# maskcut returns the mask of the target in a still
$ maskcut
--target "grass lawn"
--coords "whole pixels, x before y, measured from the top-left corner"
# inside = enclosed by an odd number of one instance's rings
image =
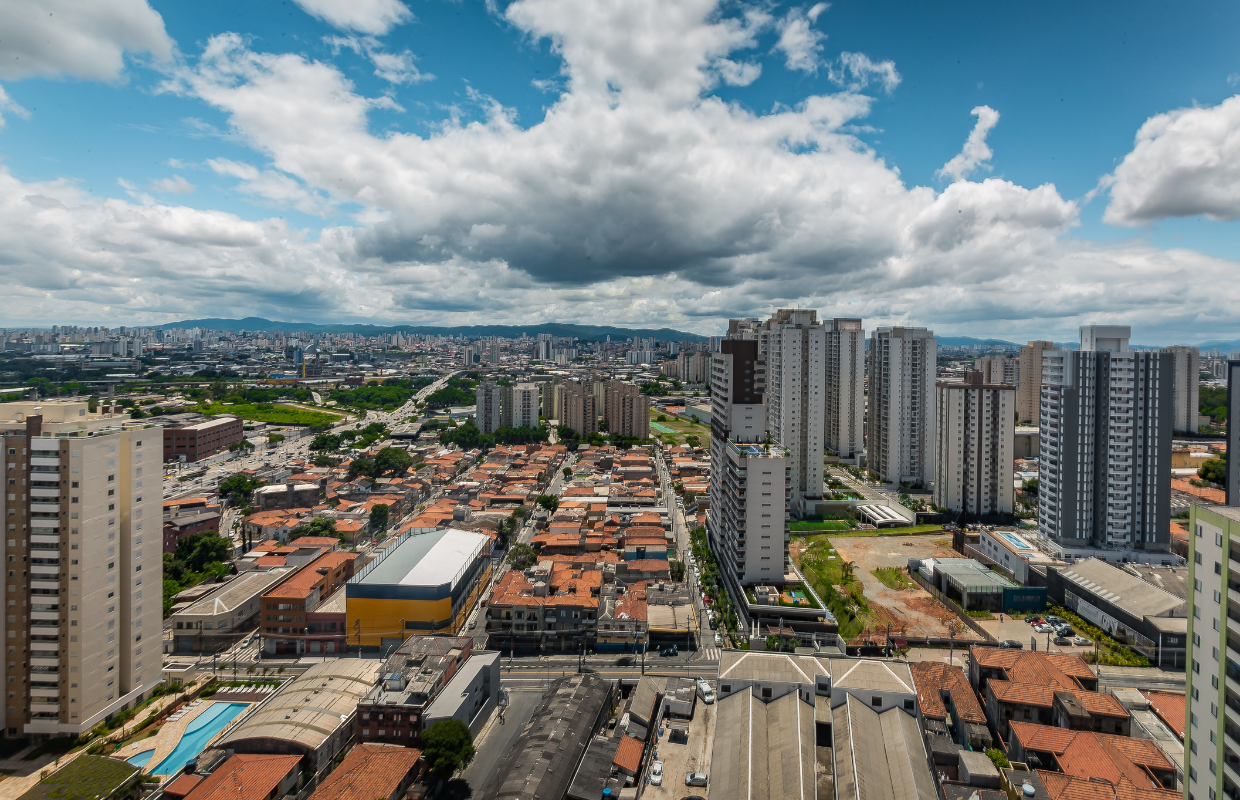
[[[877,537],[934,534],[943,532],[942,525],[921,525],[904,527],[886,528],[875,530],[853,530],[832,534],[836,536],[861,537]]]
[[[341,415],[304,409],[284,404],[236,404],[230,406],[212,402],[209,406],[201,406],[197,409],[207,415],[231,414],[244,419],[274,424],[295,425],[318,427],[326,427],[341,419]]]
[[[80,755],[60,769],[40,781],[36,786],[44,797],[62,798],[66,800],[77,800],[81,798],[94,798],[107,796],[141,770],[124,762],[100,756]]]
[[[796,559],[798,568],[835,617],[839,627],[839,634],[846,642],[858,635],[866,626],[868,607],[860,580],[846,578],[843,561],[824,536],[811,539],[804,537],[794,537],[793,541],[797,546],[812,542]],[[837,590],[837,586],[845,588],[843,593]]]
[[[852,528],[851,523],[845,520],[827,520],[823,521],[811,522],[803,521],[790,523],[789,530],[794,532],[846,531]]]
[[[874,569],[872,573],[877,579],[889,588],[898,590],[915,588],[917,584],[910,578],[905,573],[902,569],[895,567]]]
[[[703,424],[667,414],[661,414],[651,411],[651,437],[661,439],[670,438],[675,440],[676,444],[684,444],[686,436],[693,435],[699,439],[701,447],[709,447],[710,435],[710,424]],[[664,416],[665,420],[659,421],[658,416]]]

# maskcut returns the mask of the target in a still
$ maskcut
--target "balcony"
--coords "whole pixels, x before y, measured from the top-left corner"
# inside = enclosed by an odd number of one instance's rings
[[[41,590],[58,591],[60,587],[59,581],[53,581],[32,579],[31,584],[31,589],[36,590]]]
[[[41,703],[31,702],[30,707],[32,715],[49,714],[59,715],[60,709],[59,703]]]
[[[30,506],[31,513],[60,514],[60,506],[58,503],[32,502]]]
[[[37,656],[32,656],[30,663],[32,667],[56,668],[57,670],[59,667],[59,660],[57,657]]]
[[[31,652],[50,653],[58,653],[60,645],[58,641],[43,641],[32,640],[29,644]]]
[[[60,461],[58,457],[32,457],[29,464],[33,467],[54,467],[59,468],[60,464]]]
[[[60,618],[59,611],[32,611],[29,616],[32,621],[50,621],[58,623]]]
[[[32,564],[30,567],[30,571],[31,575],[38,575],[58,577],[60,573],[60,569],[59,566],[53,566]]]
[[[59,688],[48,686],[31,686],[30,693],[32,697],[46,697],[59,698]]]
[[[31,498],[52,498],[59,503],[60,491],[59,486],[50,487],[32,486],[29,491]]]

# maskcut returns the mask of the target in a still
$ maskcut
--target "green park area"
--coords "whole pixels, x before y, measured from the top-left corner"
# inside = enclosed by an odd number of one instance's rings
[[[343,417],[339,414],[315,411],[284,404],[248,403],[227,405],[215,402],[201,404],[196,410],[208,415],[230,414],[240,418],[272,424],[306,426],[316,429],[326,429]]]
[[[793,559],[801,573],[835,617],[839,627],[839,635],[846,641],[852,640],[866,627],[869,613],[869,606],[864,594],[862,582],[856,577],[854,565],[841,557],[825,536],[807,537],[794,536],[790,542]]]
[[[789,523],[790,532],[797,533],[836,532],[851,530],[855,524],[852,520],[842,519],[828,519],[819,521],[806,520]]]
[[[668,445],[689,444],[700,447],[708,447],[710,439],[710,424],[701,423],[695,420],[689,420],[666,413],[659,413],[652,410],[650,422],[651,437],[659,440]],[[693,437],[693,441],[688,441],[689,437]]]

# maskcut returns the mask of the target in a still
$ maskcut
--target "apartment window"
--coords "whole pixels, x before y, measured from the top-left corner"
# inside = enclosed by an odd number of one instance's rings
[[[1201,553],[1197,551],[1194,556],[1195,563],[1199,565],[1203,563]]]
[[[1200,579],[1194,579],[1194,585],[1195,591],[1200,592],[1202,589],[1202,584]]]
[[[1214,565],[1214,571],[1216,575],[1221,575],[1221,563],[1216,561]]]

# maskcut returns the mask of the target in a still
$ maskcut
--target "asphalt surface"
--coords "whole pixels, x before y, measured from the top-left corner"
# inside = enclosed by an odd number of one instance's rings
[[[471,798],[495,771],[504,757],[513,747],[522,730],[529,721],[543,694],[540,688],[513,688],[508,690],[509,706],[504,712],[504,723],[500,724],[497,710],[493,716],[493,720],[482,739],[477,744],[477,755],[458,780],[452,782],[448,796],[454,798]]]

